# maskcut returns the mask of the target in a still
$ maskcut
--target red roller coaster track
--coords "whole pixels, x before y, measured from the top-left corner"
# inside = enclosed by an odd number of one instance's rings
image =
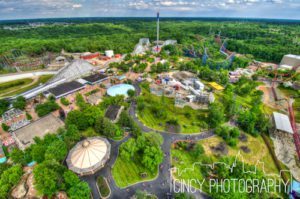
[[[293,136],[296,149],[297,154],[300,161],[300,137],[298,133],[297,128],[295,117],[291,101],[290,99],[286,99],[288,104],[288,110],[291,124],[293,132]],[[272,83],[271,89],[275,100],[277,101],[278,99],[275,89],[276,89],[276,85],[275,84],[277,80],[278,72],[278,71],[276,68],[274,80],[273,78]],[[297,71],[297,70],[300,66],[300,65],[296,66],[292,68],[291,72],[284,74],[280,74],[283,76],[289,76],[292,72],[293,71]],[[288,80],[284,80],[287,81],[291,79],[298,74],[300,73],[298,72],[295,73],[295,74],[291,76]]]
[[[288,102],[288,108],[290,119],[291,125],[293,130],[294,144],[295,142],[296,151],[299,159],[300,161],[300,137],[298,133],[296,124],[294,112],[292,106],[292,104],[289,99]]]

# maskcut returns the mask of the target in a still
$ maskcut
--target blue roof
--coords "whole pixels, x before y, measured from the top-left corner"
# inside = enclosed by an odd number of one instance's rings
[[[289,198],[291,199],[295,199],[299,197],[300,195],[300,182],[299,182],[295,180],[293,180],[290,186],[289,194]]]

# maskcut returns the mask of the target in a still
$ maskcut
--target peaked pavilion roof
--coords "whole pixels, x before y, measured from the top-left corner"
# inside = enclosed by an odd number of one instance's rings
[[[72,149],[69,153],[66,161],[69,168],[71,170],[80,175],[88,175],[92,174],[96,172],[103,167],[109,158],[110,156],[110,150],[111,146],[107,139],[100,137],[91,137],[77,143]]]

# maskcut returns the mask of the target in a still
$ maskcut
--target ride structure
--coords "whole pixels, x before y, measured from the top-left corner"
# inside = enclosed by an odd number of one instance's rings
[[[300,159],[300,137],[298,133],[295,117],[293,109],[291,100],[289,99],[287,100],[288,104],[288,110],[291,124],[293,132],[293,136],[296,149],[297,154],[298,156],[299,161]]]
[[[156,46],[154,50],[157,52],[160,52],[161,48],[159,46],[159,27],[160,29],[159,24],[159,12],[157,12],[157,35]]]

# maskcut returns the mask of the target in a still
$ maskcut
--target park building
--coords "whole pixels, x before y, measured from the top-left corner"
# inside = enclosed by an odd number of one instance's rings
[[[98,73],[85,77],[81,78],[86,81],[86,83],[90,84],[91,85],[99,84],[108,79],[109,79],[109,77],[103,74]]]
[[[275,127],[275,132],[278,133],[288,133],[292,135],[293,133],[293,132],[289,117],[288,116],[277,112],[273,112],[273,119]]]
[[[50,88],[48,91],[44,92],[44,95],[47,97],[51,95],[58,99],[60,98],[68,95],[78,91],[86,87],[85,86],[85,85],[77,81],[70,81],[72,82],[67,82],[59,85],[53,88]]]
[[[56,117],[52,114],[50,114],[37,120],[13,132],[12,133],[13,137],[16,142],[17,146],[22,150],[24,150],[30,146],[31,145],[35,143],[34,140],[35,137],[43,138],[46,134],[54,134],[59,128],[64,126],[64,125],[63,121]]]
[[[107,109],[105,115],[105,117],[109,119],[111,122],[115,123],[117,122],[122,111],[124,107],[123,106],[115,105],[110,105]]]
[[[300,68],[300,55],[296,55],[288,54],[286,56],[285,54],[281,61],[279,68],[281,69],[292,70],[299,70]]]
[[[30,123],[26,116],[26,112],[19,109],[11,108],[13,109],[11,109],[7,111],[2,115],[0,123],[2,124],[3,123],[9,126],[9,131],[14,131],[24,126],[25,126]]]
[[[99,137],[90,137],[77,143],[71,150],[68,155],[66,161],[68,168],[72,171],[76,173],[81,176],[90,175],[94,174],[102,168],[104,167],[105,163],[109,160],[110,156],[111,146],[107,139],[97,136]]]

